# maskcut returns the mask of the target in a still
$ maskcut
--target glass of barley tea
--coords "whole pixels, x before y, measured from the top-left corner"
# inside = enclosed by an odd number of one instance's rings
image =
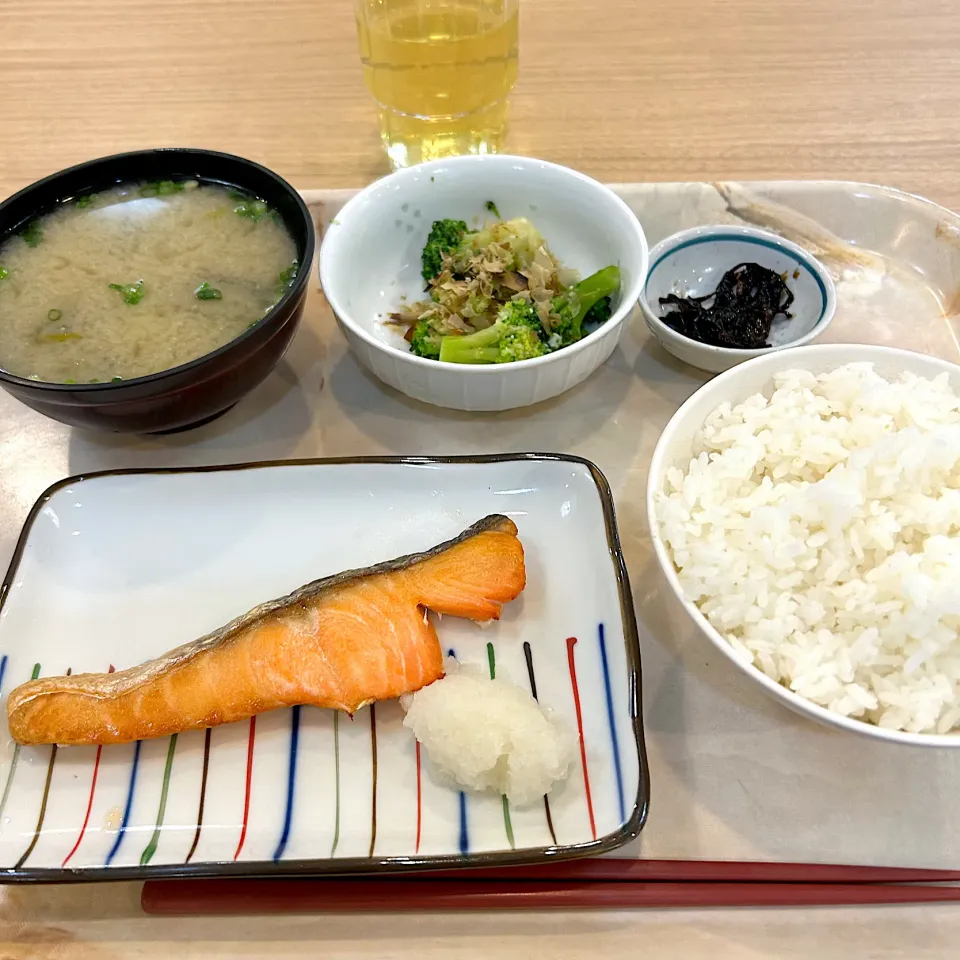
[[[508,96],[516,80],[518,65],[518,0],[356,0],[359,43],[366,85],[377,103],[382,141],[394,169],[452,155],[500,152],[505,137]]]

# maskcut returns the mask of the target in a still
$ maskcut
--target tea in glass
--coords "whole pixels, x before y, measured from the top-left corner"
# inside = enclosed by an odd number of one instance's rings
[[[506,127],[508,96],[516,81],[518,66],[518,0],[357,0],[358,32],[366,85],[377,103],[382,140],[394,169],[449,155],[495,153],[502,148]]]

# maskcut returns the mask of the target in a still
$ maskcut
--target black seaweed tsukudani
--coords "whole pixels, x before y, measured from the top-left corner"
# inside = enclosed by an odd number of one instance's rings
[[[742,263],[727,271],[714,292],[702,297],[681,297],[674,294],[659,298],[660,305],[666,307],[661,317],[666,324],[684,336],[707,344],[729,348],[754,349],[769,346],[768,339],[773,319],[781,314],[789,318],[794,296],[781,275],[756,263]]]

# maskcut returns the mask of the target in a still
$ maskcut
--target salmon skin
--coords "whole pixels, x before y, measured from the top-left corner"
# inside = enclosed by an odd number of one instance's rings
[[[524,556],[516,525],[505,516],[491,515],[474,524],[458,537],[424,552],[314,581],[284,597],[263,604],[216,631],[146,663],[115,673],[91,673],[31,680],[12,690],[8,703],[8,722],[13,739],[22,744],[110,744],[163,736],[240,720],[268,710],[302,704],[353,712],[368,703],[413,692],[443,676],[442,648],[425,609],[482,622],[499,618],[502,605],[517,597],[525,587]]]

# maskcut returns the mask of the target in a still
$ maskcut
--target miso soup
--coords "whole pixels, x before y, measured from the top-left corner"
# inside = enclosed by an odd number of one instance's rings
[[[0,245],[0,368],[16,375],[47,382],[88,383],[135,378],[175,367],[219,349],[259,321],[282,296],[298,272],[296,244],[276,211],[257,198],[223,186],[187,180],[123,185],[61,204],[55,210],[30,223]]]

